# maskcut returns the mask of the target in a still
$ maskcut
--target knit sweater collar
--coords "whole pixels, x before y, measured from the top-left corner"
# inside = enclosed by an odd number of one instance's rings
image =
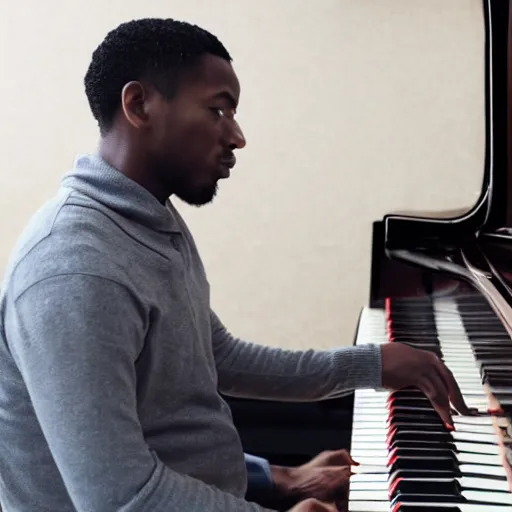
[[[169,199],[164,206],[146,189],[103,160],[98,154],[79,154],[75,160],[73,169],[62,177],[61,186],[71,188],[102,204],[106,207],[127,218],[157,231],[166,232],[179,232],[180,228],[175,214],[175,210]]]

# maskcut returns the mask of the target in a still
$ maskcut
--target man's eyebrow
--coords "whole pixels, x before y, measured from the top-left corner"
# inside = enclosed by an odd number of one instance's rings
[[[235,98],[232,94],[227,91],[222,91],[214,95],[214,98],[219,99],[223,99],[227,101],[230,105],[231,108],[236,109],[238,104],[237,100]]]

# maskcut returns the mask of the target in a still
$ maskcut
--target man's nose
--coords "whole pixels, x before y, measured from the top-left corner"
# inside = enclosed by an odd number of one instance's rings
[[[229,143],[231,149],[243,149],[246,145],[246,140],[242,131],[237,121],[233,120],[232,128],[230,135],[230,145]]]

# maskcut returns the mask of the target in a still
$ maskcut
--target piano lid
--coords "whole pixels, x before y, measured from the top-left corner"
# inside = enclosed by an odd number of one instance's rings
[[[512,78],[512,64],[508,64],[509,47],[511,43],[509,18],[512,19],[512,13],[509,7],[509,0],[483,0],[482,21],[485,25],[485,135],[485,158],[483,164],[483,182],[480,197],[476,203],[469,211],[420,215],[416,214],[405,215],[389,214],[384,217],[385,245],[387,250],[405,249],[424,250],[455,247],[459,248],[475,238],[480,231],[494,231],[505,226],[512,226],[512,202],[506,199],[512,194],[512,169],[509,164],[508,151],[512,151],[512,144],[507,145],[509,129],[509,125],[512,121],[512,103],[507,99],[512,93],[512,85],[507,85]]]
[[[492,287],[484,293],[490,300],[490,296],[503,297],[507,303],[501,308],[509,319],[512,334],[512,199],[512,153],[512,0],[482,0],[482,19],[485,35],[485,155],[483,165],[483,183],[479,199],[469,211],[431,214],[389,214],[373,224],[373,232],[370,301],[371,307],[381,305],[386,297],[420,297],[441,289],[450,289],[454,281],[466,281],[483,292],[482,287]]]

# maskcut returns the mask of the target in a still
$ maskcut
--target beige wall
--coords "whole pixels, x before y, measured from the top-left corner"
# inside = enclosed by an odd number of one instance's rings
[[[35,208],[53,193],[76,153],[95,149],[98,135],[83,94],[82,78],[93,50],[109,29],[128,19],[150,16],[174,17],[195,22],[216,33],[231,53],[243,88],[238,118],[249,141],[230,180],[222,184],[216,204],[196,210],[179,205],[190,223],[208,269],[215,308],[233,333],[271,345],[327,347],[352,343],[357,314],[368,298],[371,231],[371,221],[395,209],[440,209],[472,205],[480,190],[484,147],[483,20],[480,0],[225,0],[214,2],[206,0],[0,0],[0,95],[2,106],[0,129],[0,274],[16,237]]]

